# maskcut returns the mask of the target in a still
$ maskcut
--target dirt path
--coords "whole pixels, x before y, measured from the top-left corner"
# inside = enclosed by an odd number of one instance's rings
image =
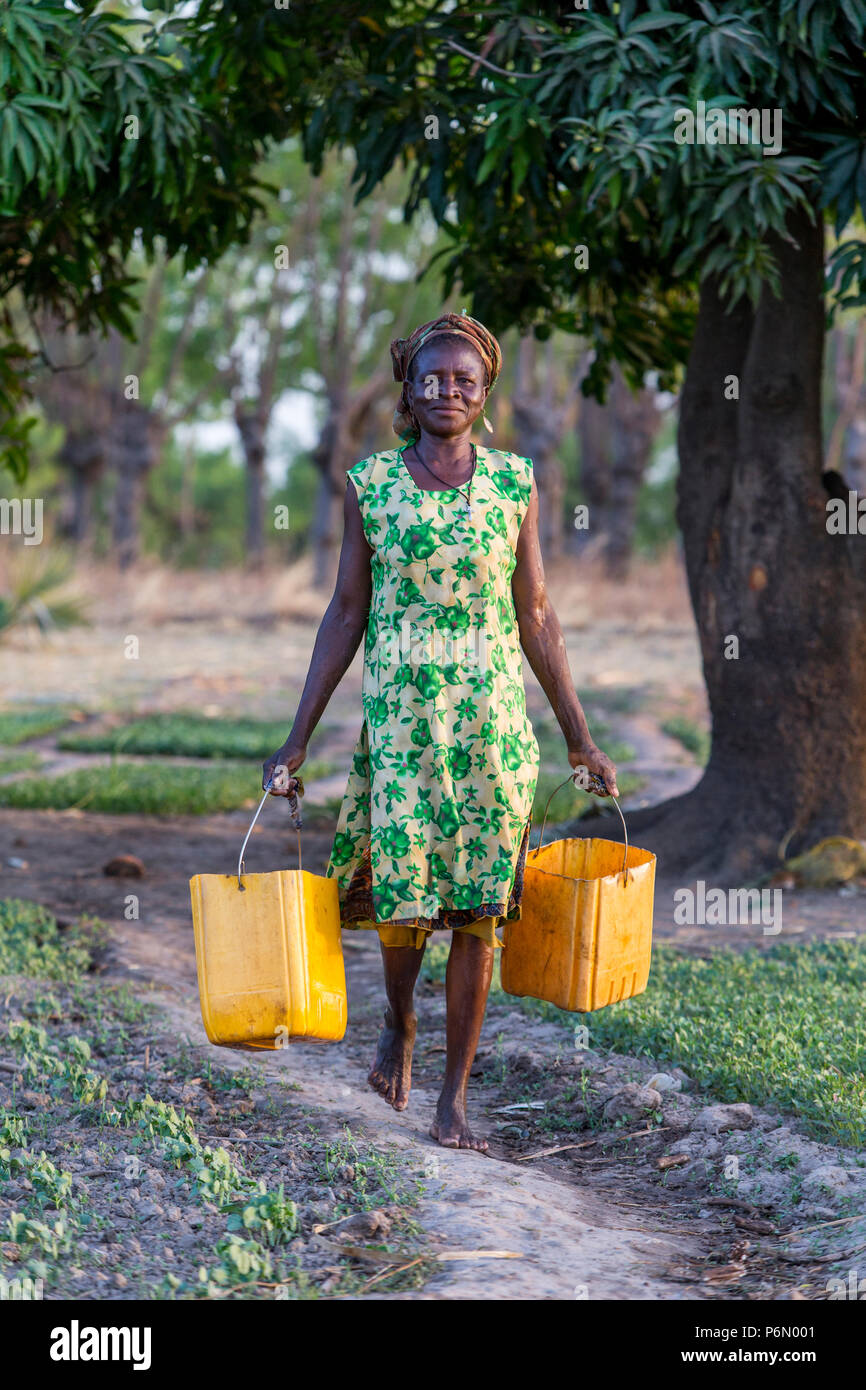
[[[492,1156],[442,1150],[427,1135],[436,1100],[435,1071],[428,1050],[443,1038],[443,998],[423,993],[419,1001],[419,1073],[407,1111],[398,1116],[364,1084],[381,1012],[375,994],[382,989],[377,943],[363,941],[346,950],[351,1024],[345,1043],[326,1052],[313,1045],[298,1045],[255,1061],[256,1073],[290,1078],[300,1086],[299,1099],[320,1115],[379,1146],[397,1145],[409,1166],[423,1170],[427,1190],[416,1216],[435,1246],[444,1252],[505,1251],[517,1258],[451,1260],[414,1298],[482,1299],[667,1298],[680,1292],[663,1275],[664,1267],[686,1253],[699,1259],[707,1253],[707,1233],[693,1237],[672,1223],[664,1201],[640,1207],[617,1199],[607,1182],[596,1191],[574,1163],[563,1176],[510,1161],[492,1134]],[[562,1038],[552,1026],[508,1015],[510,1054],[554,1049]],[[179,1031],[196,1047],[207,1048],[195,998],[185,989],[162,997]],[[492,1010],[483,1033],[479,1056],[491,1055],[502,1022]],[[223,1064],[249,1065],[247,1056],[221,1053]]]
[[[655,1163],[676,1133],[644,1136],[621,1150],[603,1148],[618,1136],[587,1140],[573,1098],[580,1067],[567,1031],[500,1005],[490,1005],[473,1074],[472,1101],[477,1125],[491,1140],[490,1156],[443,1151],[427,1136],[441,1074],[444,1027],[444,989],[431,981],[421,986],[415,1084],[409,1110],[398,1116],[367,1088],[365,1080],[381,1018],[381,971],[376,940],[354,935],[346,943],[350,1020],[346,1041],[335,1047],[298,1046],[252,1060],[260,1077],[291,1078],[313,1116],[382,1147],[397,1145],[426,1179],[417,1219],[439,1252],[508,1251],[513,1258],[448,1260],[422,1290],[396,1297],[513,1299],[708,1298],[726,1295],[702,1283],[702,1272],[724,1261],[736,1232],[723,1214],[701,1209],[702,1198],[688,1188],[665,1186]],[[106,963],[110,974],[153,984],[178,1036],[212,1057],[199,1017],[187,884],[190,873],[224,871],[234,860],[247,813],[198,818],[108,817],[75,812],[2,814],[0,818],[0,895],[37,898],[65,921],[84,912],[99,916],[112,926],[113,940]],[[247,852],[263,866],[286,861],[295,848],[276,811]],[[142,880],[107,878],[101,868],[114,853],[135,852],[147,866]],[[330,845],[330,834],[307,832],[304,865],[321,870]],[[250,1055],[219,1051],[223,1066],[250,1067]],[[582,1145],[537,1159],[527,1155],[567,1143]],[[132,894],[137,901],[138,919],[127,919]],[[670,934],[662,914],[660,935]],[[9,858],[27,867],[10,868]]]

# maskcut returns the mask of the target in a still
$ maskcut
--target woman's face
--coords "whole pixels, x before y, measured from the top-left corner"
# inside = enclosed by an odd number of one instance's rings
[[[412,375],[407,394],[415,417],[424,434],[446,438],[463,433],[471,427],[482,412],[488,392],[485,367],[479,355],[469,342],[434,339],[420,350],[410,368]]]

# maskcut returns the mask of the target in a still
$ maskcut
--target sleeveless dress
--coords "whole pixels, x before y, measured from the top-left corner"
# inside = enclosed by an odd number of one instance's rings
[[[470,502],[455,489],[421,490],[413,479],[398,448],[374,454],[347,470],[357,494],[366,538],[371,546],[372,594],[365,644],[362,704],[364,714],[327,870],[338,882],[343,925],[390,923],[449,930],[489,916],[519,918],[530,817],[538,770],[538,745],[527,716],[521,652],[511,586],[519,530],[530,501],[532,461],[478,445]]]

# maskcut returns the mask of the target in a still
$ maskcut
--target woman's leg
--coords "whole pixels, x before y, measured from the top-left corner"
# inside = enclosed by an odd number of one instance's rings
[[[368,1083],[396,1110],[401,1111],[407,1107],[411,1085],[411,1068],[417,1021],[414,1009],[414,988],[424,953],[425,939],[421,935],[420,944],[380,944],[384,968],[386,994],[389,1006],[385,1012],[385,1025],[379,1039],[376,1058],[368,1076]],[[407,928],[404,935],[407,942],[415,935],[415,929]],[[392,928],[389,936],[395,936]]]
[[[446,1027],[446,1074],[431,1134],[442,1146],[473,1149],[483,1151],[487,1149],[487,1141],[472,1134],[466,1118],[466,1096],[470,1070],[478,1045],[493,969],[494,947],[478,936],[456,929],[453,934],[446,975],[447,1022]]]

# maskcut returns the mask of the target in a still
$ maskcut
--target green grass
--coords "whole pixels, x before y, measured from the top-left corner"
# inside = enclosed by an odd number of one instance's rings
[[[14,745],[50,733],[70,722],[72,711],[70,707],[47,705],[39,708],[8,708],[0,713],[0,745]]]
[[[667,945],[654,948],[650,980],[646,993],[587,1016],[568,1013],[537,1000],[516,1000],[498,991],[494,997],[573,1028],[586,1020],[592,1047],[650,1056],[661,1064],[681,1065],[715,1100],[773,1105],[802,1119],[810,1133],[826,1141],[859,1145],[866,1143],[866,1016],[861,1005],[866,983],[866,940],[814,942],[799,945],[776,944],[766,952],[719,950],[709,960],[686,957]],[[430,968],[441,968],[435,957]]]
[[[0,806],[27,809],[65,808],[74,807],[110,814],[136,813],[157,815],[180,814],[204,814],[241,808],[255,803],[261,795],[261,779],[259,771],[248,763],[219,763],[201,766],[119,762],[109,765],[72,770],[53,778],[24,778],[0,785]],[[320,775],[315,764],[310,764],[309,774]]]
[[[146,716],[119,727],[92,732],[82,731],[70,732],[59,738],[59,747],[70,750],[109,752],[146,755],[155,754],[222,759],[264,759],[281,747],[289,730],[289,721],[272,722],[250,719],[208,718],[189,713]]]
[[[16,753],[9,753],[4,750],[0,749],[0,776],[8,775],[17,772],[33,770],[41,765],[42,760],[39,754],[32,750],[26,750]]]
[[[146,764],[120,761],[112,764],[72,770],[53,778],[23,778],[0,785],[0,806],[27,809],[62,809],[73,807],[109,814],[133,813],[159,815],[180,814],[207,814],[250,806],[261,797],[261,774],[251,763],[224,762],[201,766],[167,764],[156,761]],[[331,770],[329,765],[311,762],[303,769],[308,777],[324,776]],[[320,819],[320,809],[311,803],[303,809]]]
[[[684,716],[674,716],[662,722],[660,726],[663,732],[676,739],[690,752],[701,766],[705,766],[709,758],[711,743],[710,733]]]

